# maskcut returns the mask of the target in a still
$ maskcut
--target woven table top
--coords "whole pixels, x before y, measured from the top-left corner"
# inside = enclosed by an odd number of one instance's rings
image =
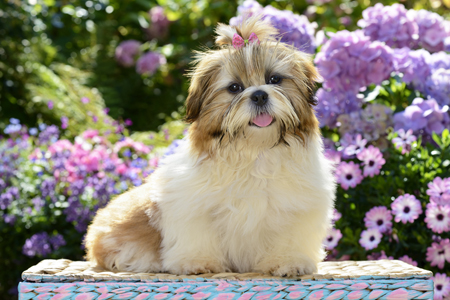
[[[22,280],[32,282],[73,282],[78,281],[93,282],[110,281],[133,282],[166,281],[179,281],[194,280],[199,281],[222,280],[328,280],[363,279],[420,278],[428,278],[432,276],[432,272],[419,268],[398,260],[358,261],[341,261],[325,262],[319,263],[317,274],[299,276],[297,277],[276,277],[269,275],[254,273],[222,273],[216,274],[212,273],[193,275],[179,275],[156,273],[111,272],[98,267],[92,267],[89,262],[81,261],[73,261],[65,259],[53,260],[48,259],[42,261],[38,264],[30,268],[22,273]]]

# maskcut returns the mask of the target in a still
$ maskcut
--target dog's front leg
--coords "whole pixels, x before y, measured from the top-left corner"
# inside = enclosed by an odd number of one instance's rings
[[[300,214],[294,218],[293,222],[277,236],[273,242],[273,246],[260,261],[256,265],[255,271],[265,273],[271,274],[275,276],[295,276],[307,274],[311,274],[317,271],[317,263],[323,260],[325,256],[322,243],[327,231],[327,222],[323,216],[323,212],[309,212],[306,214]]]
[[[213,273],[227,272],[226,261],[218,239],[217,232],[214,232],[211,227],[211,221],[209,216],[204,216],[192,217],[192,215],[185,218],[173,219],[165,219],[162,232],[163,238],[161,256],[164,270],[174,274],[190,274]]]

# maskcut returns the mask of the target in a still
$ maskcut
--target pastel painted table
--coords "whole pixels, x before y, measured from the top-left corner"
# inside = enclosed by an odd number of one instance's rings
[[[133,273],[116,273],[93,267],[87,262],[62,260],[45,260],[25,271],[22,275],[23,282],[19,283],[19,299],[186,299],[237,299],[353,299],[433,299],[433,283],[431,279],[432,273],[397,260],[321,262],[317,274],[288,278],[276,277],[254,273],[228,273],[182,276],[167,274]]]

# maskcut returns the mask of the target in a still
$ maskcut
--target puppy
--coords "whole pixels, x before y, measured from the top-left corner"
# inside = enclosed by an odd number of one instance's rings
[[[309,56],[288,45],[278,42],[276,38],[277,32],[271,25],[257,18],[250,18],[237,28],[221,24],[217,28],[216,43],[220,49],[198,53],[186,104],[186,120],[191,124],[188,135],[176,153],[167,157],[146,183],[119,196],[98,212],[88,230],[86,238],[87,259],[109,270],[141,272],[168,272],[176,274],[187,274],[231,272],[259,272],[282,276],[293,276],[313,273],[325,255],[322,243],[329,227],[334,201],[335,184],[331,164],[324,156],[320,131],[313,108],[315,104],[314,87],[318,74]]]

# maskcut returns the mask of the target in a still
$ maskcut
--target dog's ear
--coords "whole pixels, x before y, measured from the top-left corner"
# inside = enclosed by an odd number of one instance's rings
[[[203,105],[205,101],[211,93],[213,89],[212,86],[220,70],[220,66],[212,53],[197,53],[196,60],[193,62],[197,64],[190,73],[191,81],[186,102],[186,110],[185,121],[189,123],[195,122],[199,116]]]

